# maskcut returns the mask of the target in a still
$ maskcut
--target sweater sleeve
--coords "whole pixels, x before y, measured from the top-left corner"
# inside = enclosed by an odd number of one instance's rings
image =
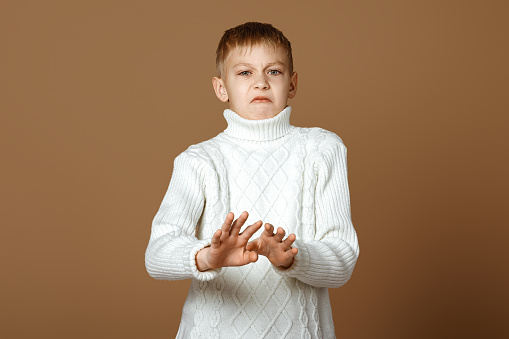
[[[145,264],[148,274],[156,279],[167,280],[179,280],[193,278],[204,281],[214,279],[221,269],[201,272],[196,268],[196,253],[210,244],[210,239],[200,240],[195,237],[197,223],[203,211],[204,205],[204,184],[205,166],[196,156],[183,152],[175,159],[172,177],[169,186],[158,211],[153,220],[149,243],[145,253]]]
[[[347,150],[341,139],[334,134],[333,142],[327,142],[326,148],[315,164],[315,174],[317,178],[315,192],[315,238],[310,241],[296,240],[294,244],[299,250],[291,267],[287,269],[273,267],[281,275],[296,278],[312,286],[333,288],[342,286],[348,281],[352,273],[359,254],[359,247],[356,233],[351,220],[349,188],[347,177]]]

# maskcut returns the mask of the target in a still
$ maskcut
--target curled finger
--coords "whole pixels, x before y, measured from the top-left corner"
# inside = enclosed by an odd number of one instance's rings
[[[275,233],[274,237],[277,242],[281,242],[285,235],[285,230],[280,227],[278,227],[276,234]]]
[[[290,248],[292,244],[293,244],[296,239],[296,238],[295,234],[291,234],[283,241],[281,242],[288,248]]]
[[[246,250],[249,251],[254,251],[258,248],[257,247],[256,241],[250,241],[252,242],[248,242],[246,246]]]
[[[270,237],[274,235],[274,226],[271,224],[270,223],[266,223],[264,229],[264,233],[265,235]]]

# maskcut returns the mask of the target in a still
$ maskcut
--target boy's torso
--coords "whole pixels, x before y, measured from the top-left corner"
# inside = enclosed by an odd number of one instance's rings
[[[316,183],[315,165],[324,147],[328,146],[326,140],[339,138],[331,132],[318,128],[295,128],[282,138],[265,142],[247,142],[233,138],[223,133],[209,140],[190,147],[187,151],[199,153],[205,162],[206,178],[204,185],[205,197],[205,207],[196,235],[200,239],[210,238],[221,224],[226,214],[231,211],[237,216],[244,211],[250,212],[245,227],[259,220],[270,223],[276,227],[282,227],[288,233],[295,233],[298,239],[308,240],[314,238],[314,190]],[[260,229],[255,237],[262,233]]]
[[[250,213],[246,226],[260,220],[283,228],[288,233],[294,233],[299,240],[310,240],[314,238],[314,190],[316,183],[315,165],[327,141],[340,139],[334,134],[319,128],[294,128],[291,132],[278,139],[265,142],[248,142],[233,138],[223,133],[209,140],[190,147],[186,152],[191,152],[205,163],[204,169],[206,173],[204,182],[205,206],[196,231],[198,239],[210,238],[221,224],[226,214],[231,210],[237,217],[243,210]],[[316,337],[333,338],[334,328],[327,289],[312,287],[293,278],[283,277],[275,272],[269,262],[263,257],[256,263],[241,267],[224,268],[216,279],[207,282],[193,281],[183,312],[181,331],[190,337],[224,337],[226,332],[237,338],[273,338]],[[253,238],[258,237],[261,230]]]

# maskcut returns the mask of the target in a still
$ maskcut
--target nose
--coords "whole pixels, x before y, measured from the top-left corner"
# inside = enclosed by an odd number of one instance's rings
[[[255,85],[254,85],[256,89],[261,89],[265,90],[269,88],[269,84],[265,76],[265,74],[262,74],[255,79]]]

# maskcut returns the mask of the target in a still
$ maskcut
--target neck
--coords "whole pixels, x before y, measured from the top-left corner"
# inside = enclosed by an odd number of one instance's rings
[[[232,110],[228,109],[224,110],[224,116],[228,124],[227,129],[223,132],[228,135],[240,139],[258,141],[263,141],[274,140],[284,136],[290,132],[294,128],[289,121],[291,111],[291,107],[288,106],[274,117],[260,120],[251,120],[243,118]]]

